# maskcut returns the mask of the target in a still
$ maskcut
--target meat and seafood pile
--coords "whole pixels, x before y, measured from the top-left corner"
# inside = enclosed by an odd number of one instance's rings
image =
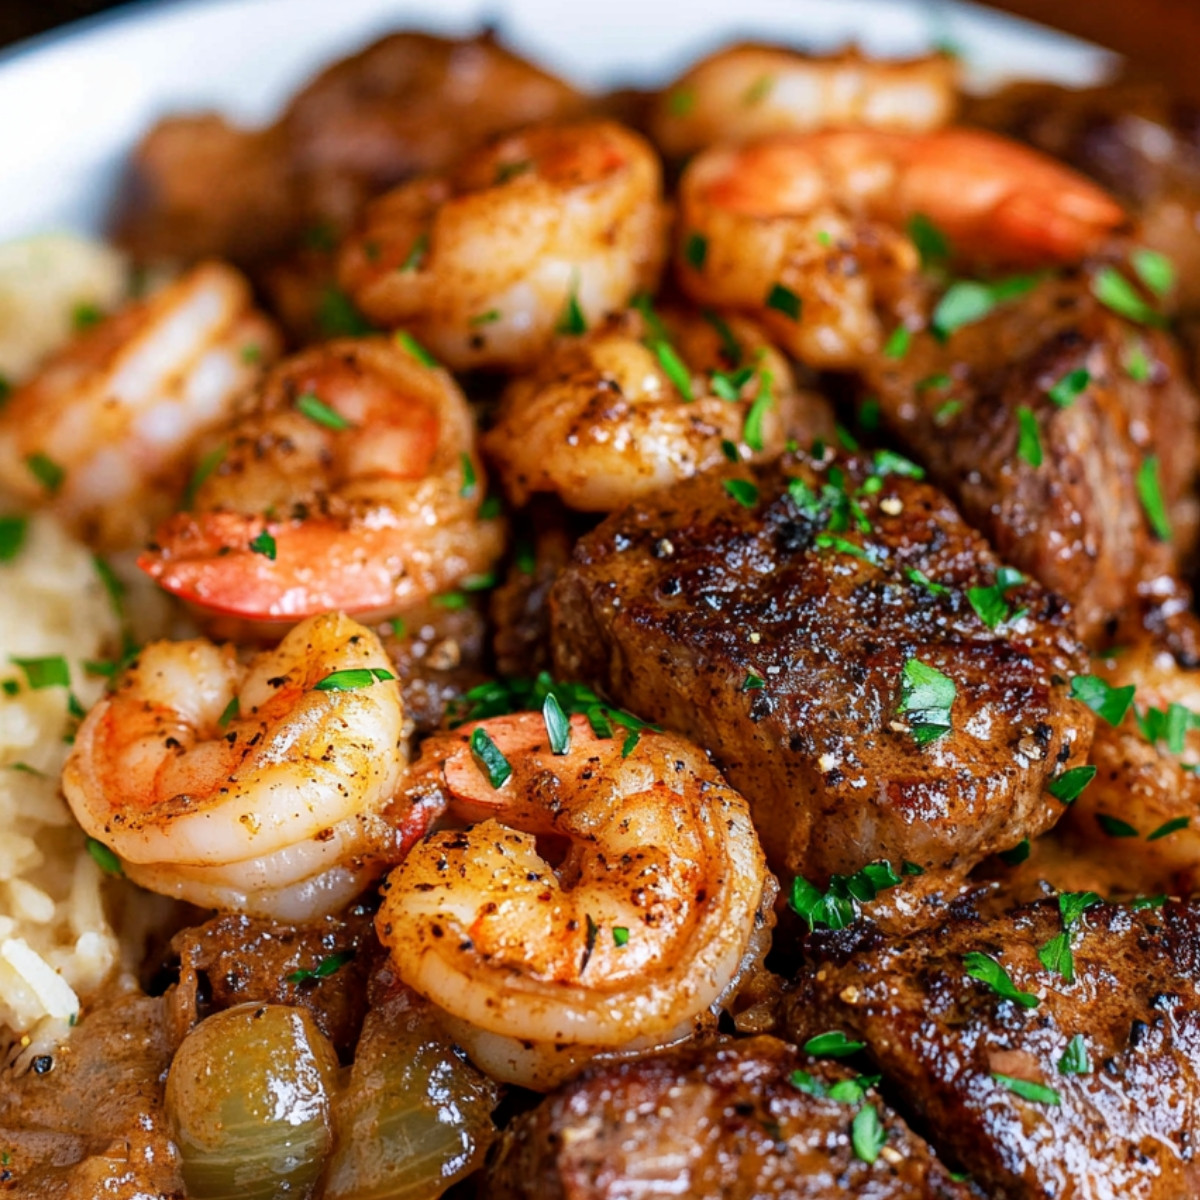
[[[33,523],[52,520],[93,555],[113,611],[85,691],[64,656],[18,657],[7,700],[50,689],[69,721],[58,784],[73,817],[57,833],[102,884],[122,960],[101,984],[55,992],[46,1025],[10,1016],[0,1094],[0,1190],[31,1197],[622,1200],[675,1196],[1182,1200],[1200,1195],[1200,637],[1191,580],[1200,527],[1200,141],[1197,118],[1136,77],[1080,92],[1037,83],[970,98],[950,53],[890,62],[741,43],[711,54],[660,91],[585,95],[494,41],[398,33],[325,70],[266,129],[238,129],[214,113],[167,118],[136,146],[111,215],[111,239],[134,267],[130,295],[77,313],[73,332],[2,391],[0,563],[29,558]]]

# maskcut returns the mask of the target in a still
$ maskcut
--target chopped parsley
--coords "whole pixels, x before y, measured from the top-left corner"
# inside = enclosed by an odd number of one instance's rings
[[[322,290],[318,303],[317,323],[323,335],[327,338],[343,336],[362,336],[376,331],[370,322],[361,314],[348,295],[337,287],[329,285]]]
[[[1151,363],[1144,344],[1140,339],[1135,339],[1129,344],[1123,361],[1123,365],[1127,375],[1136,382],[1145,382],[1150,379],[1152,372]]]
[[[1028,1008],[1035,1008],[1039,1002],[1037,995],[1019,990],[1012,981],[1005,968],[992,957],[982,952],[972,951],[965,955],[963,960],[967,975],[986,984],[999,996]]]
[[[291,973],[286,976],[287,981],[294,984],[300,984],[310,980],[319,980],[331,976],[355,958],[355,951],[351,948],[330,955],[321,960],[315,968],[309,969],[300,969]]]
[[[793,880],[789,901],[790,907],[806,921],[810,930],[820,924],[834,930],[846,928],[857,918],[859,904],[872,902],[879,893],[899,885],[901,880],[889,863],[883,860],[870,863],[850,876],[832,874],[827,890],[823,892],[800,875]]]
[[[777,282],[771,286],[765,301],[766,307],[779,312],[786,317],[793,321],[799,321],[802,305],[800,297],[793,291],[781,283]]]
[[[906,578],[911,582],[927,591],[934,596],[950,595],[951,589],[930,579],[925,573],[916,568],[908,568],[905,573]]]
[[[679,392],[685,402],[691,403],[694,399],[694,392],[690,372],[670,341],[660,338],[653,338],[647,344],[657,359],[664,373]]]
[[[1065,771],[1047,784],[1047,789],[1051,795],[1065,805],[1071,805],[1090,783],[1097,773],[1096,767],[1091,765],[1083,765]]]
[[[497,788],[503,786],[512,774],[511,765],[492,739],[482,727],[478,727],[472,731],[469,740],[470,751],[477,764],[487,776],[492,787]]]
[[[911,332],[906,326],[898,326],[892,333],[886,341],[883,352],[885,357],[898,360],[904,358],[910,348],[912,336]]]
[[[742,362],[743,354],[741,345],[728,323],[718,314],[711,310],[704,310],[702,317],[716,332],[720,340],[722,348],[722,354],[732,368],[738,368]]]
[[[748,480],[740,479],[728,479],[723,482],[723,490],[740,505],[746,508],[754,508],[758,502],[759,494],[757,486]]]
[[[587,321],[578,297],[578,277],[572,281],[563,312],[555,328],[556,333],[571,336],[579,336],[585,334],[588,328]]]
[[[1023,838],[1017,845],[1008,850],[999,852],[999,856],[1007,865],[1016,866],[1028,859],[1031,852],[1031,843],[1029,838]]]
[[[564,755],[568,752],[570,744],[570,722],[557,698],[553,692],[548,692],[541,711],[553,755]]]
[[[1111,265],[1105,265],[1098,270],[1089,282],[1092,294],[1104,305],[1117,314],[1136,323],[1160,327],[1165,324],[1164,318],[1140,296],[1129,280]]]
[[[1187,732],[1200,724],[1200,717],[1185,706],[1173,701],[1166,710],[1150,707],[1143,713],[1134,708],[1135,719],[1144,738],[1152,744],[1165,741],[1169,753],[1176,755],[1182,754],[1185,748]]]
[[[753,367],[746,366],[729,371],[715,371],[711,373],[710,382],[712,390],[721,400],[732,403],[740,400],[742,390],[749,381],[755,376],[756,372]]]
[[[192,474],[185,490],[183,498],[183,506],[185,510],[190,510],[194,507],[197,495],[200,489],[206,481],[220,465],[226,456],[227,449],[224,445],[214,448],[203,455]]]
[[[851,1141],[856,1157],[869,1164],[874,1164],[887,1140],[887,1134],[876,1108],[873,1104],[864,1104],[855,1115],[851,1128]]]
[[[378,682],[385,682],[395,679],[394,675],[386,669],[376,667],[343,669],[333,672],[323,678],[314,685],[314,691],[334,691],[353,690],[370,686]]]
[[[28,517],[21,515],[9,515],[0,517],[0,563],[10,562],[16,558],[25,542],[28,529]]]
[[[707,257],[708,247],[708,239],[703,235],[692,231],[687,237],[684,246],[684,259],[694,271],[702,271]]]
[[[1018,425],[1018,438],[1017,453],[1019,458],[1033,467],[1040,467],[1043,462],[1043,451],[1040,438],[1038,420],[1031,408],[1022,405],[1017,407],[1016,414]]]
[[[1031,1082],[998,1073],[992,1072],[991,1078],[1005,1087],[1019,1097],[1031,1101],[1056,1106],[1061,1104],[1061,1096],[1056,1090],[1045,1085]]]
[[[1158,456],[1145,457],[1139,468],[1136,478],[1136,487],[1143,510],[1157,539],[1164,542],[1171,540],[1172,530],[1161,488]]]
[[[920,466],[904,456],[889,449],[879,449],[874,452],[873,461],[873,469],[876,474],[882,476],[897,475],[920,480],[924,478],[926,472]]]
[[[1116,839],[1139,837],[1138,830],[1126,821],[1108,814],[1100,813],[1095,815],[1097,823],[1106,836]]]
[[[1077,1033],[1072,1037],[1057,1064],[1060,1073],[1066,1075],[1072,1074],[1083,1075],[1090,1073],[1091,1065],[1085,1041],[1082,1035]]]
[[[986,318],[1002,303],[1023,296],[1033,289],[1041,279],[1039,275],[1020,275],[988,283],[978,281],[962,280],[952,283],[935,307],[931,320],[931,326],[938,339],[946,340],[956,331]]]
[[[1143,247],[1132,250],[1130,261],[1135,273],[1143,284],[1155,295],[1161,299],[1169,293],[1175,285],[1176,275],[1174,265],[1166,255],[1152,249]]]
[[[407,255],[398,270],[402,273],[417,271],[422,265],[429,247],[429,233],[423,231],[415,238]]]
[[[119,857],[104,843],[92,837],[88,837],[85,844],[87,852],[105,874],[116,877],[122,876],[124,872]]]
[[[1024,610],[1014,615],[1011,606],[1006,598],[1007,591],[1025,582],[1024,576],[1012,567],[1001,566],[997,571],[995,584],[989,587],[972,587],[967,590],[967,598],[972,608],[983,623],[990,629],[995,629],[1000,625],[1023,614]]]
[[[462,477],[462,481],[459,491],[459,495],[464,498],[472,498],[477,490],[477,476],[474,464],[469,454],[463,450],[460,454],[460,461]]]
[[[429,368],[437,368],[439,364],[436,358],[423,346],[417,340],[412,334],[404,330],[399,330],[394,336],[396,343],[422,365]]]
[[[907,716],[911,734],[918,745],[924,746],[942,737],[952,729],[951,712],[956,695],[956,686],[950,678],[931,666],[914,657],[906,661],[903,668],[899,712]]]
[[[1047,390],[1047,395],[1056,407],[1064,409],[1070,407],[1074,402],[1089,386],[1091,379],[1089,371],[1083,367],[1069,372],[1058,379]]]
[[[218,726],[222,729],[226,729],[233,719],[239,716],[240,712],[239,698],[235,695],[228,703],[218,719]]]
[[[55,495],[61,488],[66,478],[66,469],[43,453],[35,452],[26,456],[24,461],[30,472],[48,494]]]
[[[751,450],[761,453],[764,448],[762,425],[766,412],[775,404],[772,390],[773,378],[772,373],[764,369],[759,372],[759,385],[758,392],[746,414],[742,434],[742,440]]]
[[[951,257],[951,248],[948,239],[929,217],[921,213],[914,213],[909,219],[907,225],[908,235],[916,247],[921,261],[922,268],[927,269],[943,266]]]
[[[497,322],[501,319],[502,315],[499,309],[491,309],[475,315],[470,318],[468,324],[472,327],[480,327]]]
[[[1134,698],[1136,687],[1132,684],[1122,687],[1115,687],[1099,676],[1085,675],[1071,677],[1069,697],[1083,702],[1109,724],[1117,726],[1125,719]]]
[[[829,532],[820,532],[814,539],[814,545],[819,549],[831,549],[851,556],[862,561],[873,562],[872,557],[865,548],[837,534]]]
[[[723,439],[721,442],[721,451],[725,458],[731,463],[737,463],[741,461],[741,457],[736,444],[731,439]]]
[[[849,1040],[843,1032],[835,1030],[817,1035],[805,1042],[803,1049],[805,1053],[818,1057],[835,1058],[847,1057],[865,1048],[865,1043]]]
[[[1062,926],[1062,930],[1038,949],[1038,959],[1046,969],[1057,973],[1068,983],[1074,982],[1074,963],[1069,933],[1087,908],[1100,902],[1100,897],[1094,892],[1060,893],[1058,899]]]
[[[27,686],[32,690],[40,690],[52,687],[70,687],[70,670],[65,656],[53,656],[24,658],[10,655],[10,661],[24,673]]]
[[[1189,827],[1190,823],[1190,818],[1186,816],[1180,816],[1166,822],[1147,835],[1146,840],[1151,841],[1160,840]]]
[[[249,544],[249,549],[256,554],[262,555],[270,561],[276,561],[277,555],[277,541],[267,529],[263,529]]]
[[[741,691],[745,692],[764,689],[765,683],[763,678],[752,672],[748,672],[742,684]]]

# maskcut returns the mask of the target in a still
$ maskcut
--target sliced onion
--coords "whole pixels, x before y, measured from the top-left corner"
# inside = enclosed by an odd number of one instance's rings
[[[213,1015],[194,1028],[183,1041],[171,1065],[166,1086],[166,1106],[181,1155],[188,1196],[198,1200],[293,1200],[311,1196],[332,1144],[330,1112],[338,1065],[334,1050],[305,1009],[273,1004],[244,1004]]]
[[[323,1193],[324,1200],[432,1200],[477,1168],[497,1132],[490,1117],[499,1097],[496,1086],[455,1052],[425,1003],[405,990],[373,1009],[366,1018],[348,1085],[334,1108],[339,1144],[331,1160]]]

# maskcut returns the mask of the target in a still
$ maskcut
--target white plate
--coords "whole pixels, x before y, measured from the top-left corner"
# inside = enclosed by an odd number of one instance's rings
[[[1105,71],[1110,57],[1090,45],[970,6],[902,0],[520,0],[181,0],[168,4],[144,2],[132,8],[49,36],[0,56],[0,240],[59,227],[91,232],[100,229],[122,157],[144,129],[163,113],[210,108],[250,123],[268,120],[297,86],[321,64],[401,25],[462,34],[493,23],[515,47],[587,86],[662,81],[699,51],[731,36],[757,36],[826,50],[855,39],[871,52],[905,55],[945,39],[960,48],[979,83],[1017,74],[1085,83]]]

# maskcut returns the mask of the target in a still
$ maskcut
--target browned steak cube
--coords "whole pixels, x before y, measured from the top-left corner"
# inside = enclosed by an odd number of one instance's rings
[[[726,1045],[689,1050],[588,1071],[509,1126],[483,1193],[493,1200],[655,1200],[667,1197],[816,1200],[909,1200],[965,1198],[973,1194],[954,1181],[923,1140],[843,1067],[817,1064],[777,1039],[762,1037]]]
[[[930,886],[962,874],[982,858],[1049,828],[1063,811],[1046,784],[1084,759],[1091,739],[1092,714],[1068,697],[1068,679],[1084,665],[1062,602],[1035,584],[1006,578],[996,557],[941,492],[911,476],[912,465],[881,452],[874,460],[818,461],[796,457],[750,474],[704,476],[610,517],[581,541],[551,596],[557,673],[598,687],[639,715],[685,733],[709,750],[732,784],[748,797],[767,852],[777,870],[822,881],[880,859],[921,867]]]
[[[1200,993],[1200,905],[1175,903],[1140,909],[1068,893],[989,920],[965,912],[936,930],[891,940],[871,931],[827,936],[825,958],[813,965],[791,1005],[790,1032],[799,1039],[833,1027],[866,1044],[866,1051],[920,1128],[927,1129],[943,1153],[952,1154],[989,1195],[1006,1200],[1089,1197],[1128,1200],[1180,1200],[1200,1194]]]

